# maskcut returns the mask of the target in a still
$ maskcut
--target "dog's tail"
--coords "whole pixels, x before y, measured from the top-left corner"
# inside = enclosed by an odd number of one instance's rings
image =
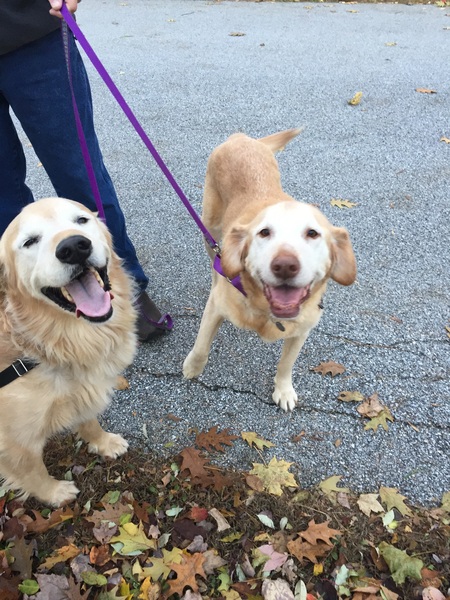
[[[276,133],[257,140],[265,144],[275,153],[283,150],[287,143],[288,143],[294,138],[302,132],[304,128],[299,128],[291,129]]]

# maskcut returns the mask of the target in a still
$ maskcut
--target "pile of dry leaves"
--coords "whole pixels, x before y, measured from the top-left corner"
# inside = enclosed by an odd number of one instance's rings
[[[24,505],[5,490],[0,500],[0,600],[32,599],[37,600],[147,600],[159,599],[289,600],[338,599],[371,600],[449,600],[450,572],[450,492],[444,495],[440,508],[426,509],[411,507],[395,488],[382,488],[376,493],[357,496],[339,485],[340,476],[328,478],[313,490],[300,490],[288,462],[274,458],[264,462],[263,451],[273,445],[253,432],[242,432],[241,436],[254,450],[258,460],[249,472],[226,472],[210,463],[209,453],[225,451],[237,437],[216,427],[197,435],[193,446],[185,449],[171,464],[155,465],[148,456],[134,450],[116,462],[102,463],[89,457],[75,440],[52,442],[50,459],[66,478],[75,478],[82,492],[77,504],[52,511],[28,500]],[[374,399],[351,398],[365,402],[364,415],[373,419],[383,411]]]

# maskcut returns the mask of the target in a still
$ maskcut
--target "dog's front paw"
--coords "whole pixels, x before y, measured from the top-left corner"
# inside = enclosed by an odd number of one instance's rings
[[[186,358],[183,364],[183,375],[186,379],[190,379],[198,377],[202,373],[207,362],[207,358],[204,360],[195,355],[193,351],[191,351]]]
[[[120,435],[106,432],[103,432],[103,434],[99,440],[91,441],[88,446],[88,452],[98,454],[106,458],[116,458],[126,453],[129,445],[127,441]]]
[[[75,499],[79,491],[73,482],[61,480],[54,480],[52,479],[46,490],[45,494],[35,494],[42,502],[57,507],[70,503]]]
[[[276,387],[272,395],[272,398],[275,404],[279,406],[283,410],[287,412],[294,409],[298,402],[298,398],[296,393],[293,387],[282,389]]]

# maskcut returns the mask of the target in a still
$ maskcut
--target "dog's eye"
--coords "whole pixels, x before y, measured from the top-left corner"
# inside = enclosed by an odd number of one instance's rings
[[[258,235],[263,238],[266,238],[270,236],[270,230],[267,228],[263,228],[259,233]]]
[[[80,225],[87,223],[90,220],[87,217],[81,216],[76,219],[76,223]]]
[[[314,239],[318,237],[319,237],[320,234],[315,230],[313,229],[309,229],[306,234],[307,237]]]
[[[23,247],[28,248],[37,243],[38,243],[39,239],[38,235],[33,237],[29,238],[23,243]]]

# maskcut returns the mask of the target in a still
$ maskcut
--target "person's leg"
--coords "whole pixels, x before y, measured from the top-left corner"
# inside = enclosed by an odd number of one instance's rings
[[[61,33],[57,30],[41,39],[6,55],[8,75],[4,94],[13,109],[59,196],[79,201],[95,212],[96,207],[82,155],[75,124]],[[112,234],[116,251],[123,260],[126,267],[138,284],[141,290],[145,290],[148,280],[137,258],[135,250],[126,232],[125,220],[112,182],[104,164],[94,127],[91,93],[87,76],[82,60],[71,35],[69,35],[73,86],[90,155],[97,180],[108,226]]]
[[[0,90],[0,238],[9,224],[19,213],[25,205],[33,201],[32,193],[25,183],[26,171],[26,166],[24,152],[9,112],[9,106]],[[0,62],[0,89],[1,91],[1,66]]]
[[[7,63],[2,72],[4,83],[2,90],[7,101],[20,121],[59,196],[79,201],[95,211],[96,207],[82,155],[75,124],[61,33],[57,31],[6,55]],[[91,95],[87,75],[80,55],[70,35],[71,63],[73,82],[79,112],[100,192],[108,227],[112,234],[116,251],[124,261],[125,266],[136,281],[141,291],[137,299],[140,316],[138,320],[138,333],[141,341],[147,341],[170,327],[170,321],[155,325],[161,318],[161,313],[145,291],[148,280],[136,256],[135,250],[126,232],[125,220],[112,183],[103,161],[94,127]]]

